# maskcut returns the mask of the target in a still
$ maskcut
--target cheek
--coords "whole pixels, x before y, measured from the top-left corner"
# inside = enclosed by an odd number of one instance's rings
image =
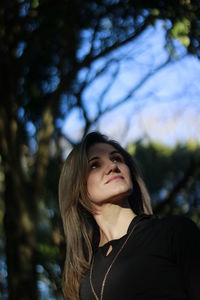
[[[95,177],[90,175],[89,175],[87,179],[87,192],[90,194],[92,190],[95,185]]]

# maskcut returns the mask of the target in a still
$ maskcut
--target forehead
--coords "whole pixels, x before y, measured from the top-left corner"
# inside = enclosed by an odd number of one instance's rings
[[[88,153],[88,159],[89,159],[94,156],[100,156],[108,154],[114,151],[117,151],[118,152],[116,148],[109,144],[105,143],[95,143],[97,144],[94,144],[89,148]]]

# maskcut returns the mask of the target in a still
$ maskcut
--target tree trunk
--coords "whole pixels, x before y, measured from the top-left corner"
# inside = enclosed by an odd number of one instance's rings
[[[26,205],[29,199],[25,199],[24,192],[21,186],[18,178],[18,174],[14,172],[9,172],[6,174],[5,187],[5,215],[4,219],[6,242],[6,254],[8,274],[8,292],[10,300],[37,300],[37,281],[35,263],[35,250],[36,242],[35,225],[33,221],[34,218],[30,214]]]
[[[8,276],[8,292],[9,300],[37,300],[37,286],[35,262],[36,244],[36,204],[31,197],[32,193],[28,188],[29,184],[23,171],[21,160],[21,156],[22,146],[20,142],[20,130],[17,121],[17,109],[15,99],[16,96],[15,81],[12,75],[12,61],[6,60],[6,54],[0,65],[0,79],[1,83],[0,92],[1,96],[0,111],[0,153],[5,177],[4,196],[5,208],[4,225],[6,244],[5,248]]]

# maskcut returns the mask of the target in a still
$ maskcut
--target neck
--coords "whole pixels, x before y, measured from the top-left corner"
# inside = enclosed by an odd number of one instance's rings
[[[102,246],[109,241],[120,238],[126,234],[130,223],[135,216],[136,216],[130,207],[127,200],[125,205],[121,206],[121,205],[111,203],[107,203],[98,208],[97,212],[93,215],[99,227],[100,233],[100,239],[99,246]]]

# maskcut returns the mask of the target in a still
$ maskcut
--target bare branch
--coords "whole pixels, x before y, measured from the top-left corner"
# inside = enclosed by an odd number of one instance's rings
[[[200,160],[195,160],[193,159],[190,164],[189,168],[188,169],[185,173],[183,177],[176,183],[170,192],[169,192],[164,201],[163,201],[158,204],[157,205],[154,210],[154,213],[160,213],[168,206],[174,202],[175,197],[181,189],[186,187],[193,178],[199,174],[200,174]]]
[[[95,80],[103,74],[109,69],[111,65],[115,63],[116,64],[118,64],[120,59],[113,58],[111,59],[108,61],[107,60],[103,67],[98,70],[90,79],[87,83],[87,87],[92,84]]]
[[[121,47],[135,39],[147,28],[150,23],[151,22],[153,21],[152,16],[148,16],[142,25],[139,26],[141,27],[136,28],[136,30],[129,36],[123,40],[119,41],[117,41],[110,46],[106,48],[99,53],[95,55],[91,55],[91,53],[88,54],[84,59],[84,60],[79,63],[78,66],[79,69],[83,67],[89,67],[93,62],[102,57],[104,57],[109,54],[113,51],[120,48]]]
[[[101,106],[100,105],[103,101],[103,100],[108,92],[109,92],[111,88],[114,84],[117,78],[117,76],[119,73],[120,68],[119,63],[116,66],[116,68],[113,73],[110,80],[108,82],[106,86],[102,92],[99,98],[98,107],[99,114],[103,113],[102,112]]]
[[[159,71],[168,65],[171,61],[171,60],[169,57],[166,61],[157,67],[152,71],[151,71],[144,76],[143,79],[141,79],[139,83],[130,90],[127,95],[117,102],[115,104],[111,105],[100,112],[96,117],[94,121],[95,122],[97,122],[102,115],[111,111],[115,109],[121,105],[125,103],[132,98],[134,93],[139,89],[140,89],[143,84],[154,75]]]

